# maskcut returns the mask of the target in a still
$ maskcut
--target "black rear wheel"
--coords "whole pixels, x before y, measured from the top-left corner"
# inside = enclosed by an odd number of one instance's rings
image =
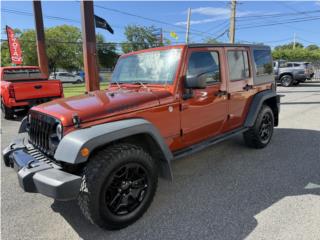
[[[111,146],[106,149],[99,152],[91,157],[90,161],[86,167],[84,172],[82,185],[79,197],[79,205],[84,215],[93,223],[107,229],[117,229],[124,228],[138,219],[142,216],[152,202],[157,186],[157,175],[156,166],[150,155],[141,148],[131,144],[120,144]]]
[[[274,116],[272,111],[270,107],[265,105],[264,105],[260,111],[253,127],[251,128],[243,134],[244,140],[247,146],[254,148],[258,148],[257,149],[266,147],[269,143],[271,139],[273,134],[274,124]]]
[[[4,113],[4,118],[9,120],[14,119],[14,111],[11,109],[5,106],[6,105],[2,102],[4,101],[1,101],[1,108],[3,115]]]

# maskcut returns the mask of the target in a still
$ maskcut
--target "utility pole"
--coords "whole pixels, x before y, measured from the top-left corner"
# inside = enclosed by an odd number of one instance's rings
[[[230,43],[234,44],[235,40],[235,25],[236,9],[236,0],[231,0],[231,9],[230,24],[229,35]]]
[[[297,48],[296,47],[296,33],[294,32],[293,45],[293,49]]]
[[[44,30],[43,17],[42,12],[41,1],[37,0],[33,0],[33,7],[35,23],[36,38],[37,48],[38,64],[41,72],[48,77],[49,77],[48,59],[47,58],[45,43],[45,37]]]
[[[164,29],[160,28],[160,46],[164,45],[163,44],[163,30]]]
[[[94,12],[93,1],[81,1],[82,28],[83,48],[84,67],[85,75],[85,81],[86,91],[90,91],[99,90],[99,79],[97,63],[96,40],[95,29]]]
[[[190,43],[189,42],[189,39],[190,25],[191,12],[191,8],[188,8],[187,24],[186,35],[186,44]]]

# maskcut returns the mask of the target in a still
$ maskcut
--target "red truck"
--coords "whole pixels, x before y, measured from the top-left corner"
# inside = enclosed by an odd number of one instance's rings
[[[119,229],[127,226],[141,217],[150,205],[156,192],[158,177],[172,180],[171,161],[195,152],[238,134],[243,134],[245,143],[250,147],[259,149],[267,146],[272,138],[274,127],[278,125],[280,105],[272,69],[271,48],[261,45],[223,44],[190,44],[188,45],[168,46],[131,53],[121,56],[116,65],[108,90],[93,91],[83,95],[60,99],[33,107],[26,118],[22,121],[19,131],[19,137],[3,150],[4,165],[13,167],[18,173],[19,185],[27,192],[36,192],[58,200],[69,200],[78,199],[79,205],[85,217],[91,222],[108,229]]]
[[[39,67],[35,66],[12,66],[8,67],[0,67],[1,85],[1,108],[5,118],[8,119],[13,119],[15,111],[19,109],[28,109],[38,104],[50,101],[50,100],[63,97],[63,90],[62,83],[58,80],[49,80],[45,75],[41,73]]]

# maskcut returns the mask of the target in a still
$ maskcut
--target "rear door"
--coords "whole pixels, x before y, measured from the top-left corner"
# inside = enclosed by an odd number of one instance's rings
[[[251,97],[254,93],[253,86],[253,80],[251,71],[249,49],[244,47],[231,48],[227,47],[229,48],[225,48],[227,67],[228,65],[227,72],[228,78],[227,85],[229,101],[228,102],[228,119],[227,123],[224,127],[223,131],[225,132],[242,126],[243,123],[247,114],[249,102]]]
[[[222,69],[221,62],[223,62],[223,49],[211,48],[190,48],[188,52],[187,61],[187,67],[185,75],[187,77],[199,76],[201,74],[207,74],[207,87],[204,89],[192,89],[192,96],[185,100],[182,100],[181,111],[181,119],[182,137],[183,143],[187,146],[200,141],[219,134],[226,119],[227,115],[227,97],[225,79]]]

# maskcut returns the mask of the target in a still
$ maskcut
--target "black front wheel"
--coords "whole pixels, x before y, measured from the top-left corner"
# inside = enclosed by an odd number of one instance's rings
[[[252,127],[247,131],[243,133],[244,140],[247,146],[254,148],[258,148],[257,149],[266,147],[269,143],[271,139],[273,134],[274,124],[274,116],[273,112],[269,106],[264,105],[260,111],[253,127]]]
[[[98,152],[90,158],[89,162],[84,171],[82,184],[79,197],[79,205],[84,215],[93,223],[101,227],[108,229],[120,229],[125,227],[132,223],[141,217],[147,209],[151,203],[155,194],[157,186],[157,175],[156,166],[151,156],[141,148],[131,144],[117,144],[109,147]]]

